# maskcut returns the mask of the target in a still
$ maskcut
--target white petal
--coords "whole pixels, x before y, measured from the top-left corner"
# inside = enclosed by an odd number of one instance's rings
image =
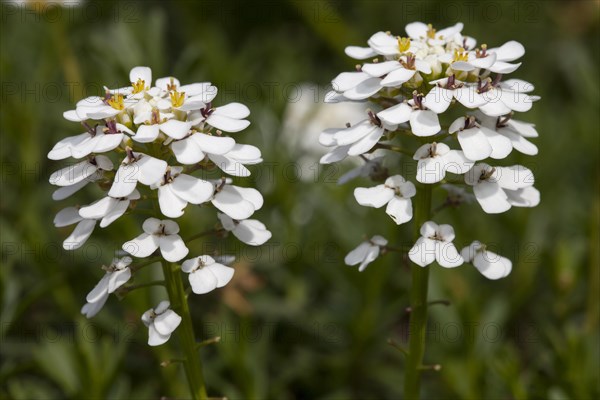
[[[124,214],[127,210],[131,201],[125,200],[119,200],[116,204],[102,219],[100,223],[100,227],[103,228],[109,225]]]
[[[429,184],[439,182],[444,179],[446,170],[445,166],[444,159],[440,157],[435,157],[433,158],[428,158],[420,160],[417,165],[417,171],[416,180],[422,183]]]
[[[435,241],[427,238],[422,237],[417,240],[414,246],[410,249],[408,254],[411,261],[419,266],[424,267],[430,264],[435,260],[436,255],[436,251]]]
[[[490,156],[492,152],[492,148],[485,134],[478,128],[471,128],[458,132],[458,139],[465,156],[468,159],[474,161],[482,160]]]
[[[501,100],[506,106],[512,110],[520,112],[524,112],[528,111],[532,108],[533,102],[530,96],[526,94],[522,93],[514,92],[506,90],[501,90]]]
[[[373,63],[365,63],[362,67],[362,71],[368,74],[373,77],[380,77],[389,73],[401,67],[401,64],[397,61],[385,61],[387,62]]]
[[[250,111],[247,106],[243,104],[234,102],[218,107],[214,109],[213,115],[220,115],[236,119],[242,119],[247,117],[250,115]]]
[[[479,108],[483,113],[489,116],[496,117],[504,115],[509,114],[512,110],[508,107],[501,101],[497,98],[490,98],[489,96],[485,96],[487,92],[483,94],[483,97],[487,99],[489,102],[479,107]]]
[[[86,301],[90,303],[94,303],[100,301],[102,297],[105,297],[108,292],[109,285],[109,281],[112,274],[105,274],[92,290],[88,294],[86,297]]]
[[[156,316],[154,320],[154,326],[158,333],[162,335],[168,335],[172,333],[178,327],[181,322],[182,318],[172,310],[166,310],[166,311]]]
[[[435,222],[431,221],[426,221],[421,227],[419,233],[420,231],[421,236],[426,237],[430,237],[435,235],[439,228],[439,227]]]
[[[493,280],[503,278],[510,274],[512,267],[512,262],[506,258],[498,255],[490,251],[480,251],[475,254],[472,264],[479,270],[479,272],[487,278]]]
[[[114,149],[119,146],[122,142],[125,134],[119,133],[117,134],[102,134],[96,136],[97,140],[94,147],[93,152],[96,153],[103,153]]]
[[[453,268],[459,266],[463,264],[463,259],[452,242],[439,242],[439,240],[436,244],[436,252],[435,256],[437,261],[439,265],[445,268]]]
[[[406,103],[400,103],[400,104],[393,106],[382,111],[377,114],[377,117],[389,124],[393,125],[402,123],[408,121],[413,111],[411,106]]]
[[[171,262],[175,262],[179,261],[189,254],[189,250],[186,246],[181,237],[177,234],[170,234],[172,235],[161,236],[159,239],[159,245],[161,253],[164,259]]]
[[[206,268],[216,277],[217,281],[217,288],[223,287],[230,282],[234,274],[234,269],[228,266],[223,265],[218,263],[214,263],[204,268]]]
[[[345,91],[343,93],[346,98],[352,100],[362,100],[367,98],[377,93],[382,87],[382,82],[380,78],[371,78],[362,82],[355,87]]]
[[[152,83],[152,73],[149,67],[138,66],[133,68],[132,68],[130,72],[129,77],[131,83],[136,83],[140,79],[144,81],[146,86],[150,87]]]
[[[423,100],[423,104],[429,109],[433,111],[438,114],[442,113],[446,111],[450,105],[453,98],[453,91],[436,86],[430,90]]]
[[[258,246],[263,244],[271,238],[271,232],[267,230],[264,224],[257,220],[243,220],[245,221],[240,221],[233,231],[234,236],[244,243],[255,246]],[[221,220],[221,221],[223,225],[223,220]]]
[[[521,43],[514,41],[509,41],[500,47],[491,49],[488,51],[496,54],[498,60],[505,61],[513,61],[521,57],[525,54],[525,49]]]
[[[63,248],[66,250],[74,250],[80,248],[87,240],[91,235],[95,227],[96,221],[94,220],[81,220],[77,225],[74,230],[69,237],[67,237],[63,243]]]
[[[230,137],[209,135],[201,133],[197,133],[192,135],[190,139],[194,141],[203,152],[213,154],[222,155],[227,153],[233,149],[236,143],[234,139]]]
[[[97,171],[97,166],[92,164],[86,160],[81,162],[64,168],[53,173],[50,177],[49,182],[54,185],[61,186],[69,186],[80,182],[93,175]]]
[[[238,193],[245,200],[250,202],[256,210],[260,209],[263,206],[264,200],[260,192],[253,188],[248,188],[236,186],[230,186],[230,188]]]
[[[158,187],[158,197],[160,209],[162,214],[170,218],[177,218],[183,215],[184,213],[183,209],[187,206],[188,202],[181,198],[173,191],[172,184],[169,184]]]
[[[220,115],[215,115],[214,113],[208,117],[206,121],[207,123],[216,128],[226,132],[238,132],[246,128],[250,125],[249,121],[241,119],[235,119]]]
[[[334,138],[338,145],[343,145],[355,143],[370,134],[374,127],[369,120],[364,120],[348,128],[340,130],[334,134]]]
[[[136,134],[131,138],[135,141],[141,143],[147,143],[152,142],[156,140],[159,134],[159,125],[140,125],[137,130]]]
[[[164,160],[157,159],[148,155],[142,154],[140,159],[135,163],[139,168],[139,173],[138,178],[139,182],[145,185],[151,185],[161,180],[165,173],[168,165]]]
[[[125,269],[113,272],[109,276],[108,289],[107,287],[109,293],[112,293],[128,281],[131,277],[131,271],[129,268],[125,268]]]
[[[110,197],[105,197],[87,206],[81,207],[79,213],[82,218],[91,219],[99,219],[103,217],[110,212],[113,207],[120,201]]]
[[[412,78],[416,72],[415,70],[411,70],[403,68],[398,68],[390,73],[381,81],[381,85],[388,87],[394,86],[398,86],[406,82]]]
[[[217,277],[210,271],[205,267],[197,270],[189,274],[189,281],[193,292],[197,294],[204,294],[208,293],[217,288]]]
[[[444,167],[445,171],[455,174],[463,174],[469,171],[473,167],[474,163],[466,158],[463,152],[455,150],[451,150],[443,156],[445,164]]]
[[[137,184],[139,173],[139,167],[135,164],[122,164],[117,171],[112,185],[108,193],[109,196],[116,198],[126,197],[134,191]]]
[[[371,245],[368,249],[366,254],[364,258],[358,268],[359,272],[361,272],[365,270],[368,265],[369,264],[377,258],[380,252],[380,247],[378,246],[373,246]]]
[[[354,59],[361,60],[376,56],[376,52],[369,47],[347,46],[345,49],[345,54]]]
[[[214,187],[212,183],[184,174],[180,174],[171,183],[172,190],[177,196],[186,201],[193,204],[200,204],[209,200],[213,196]]]
[[[397,225],[407,222],[411,220],[413,215],[412,204],[411,199],[402,198],[395,195],[389,202],[386,209],[386,213],[392,218]]]
[[[156,251],[158,247],[158,239],[156,236],[144,233],[134,239],[127,242],[123,244],[122,249],[128,253],[135,257],[143,258],[147,257]]]
[[[535,128],[535,124],[519,121],[512,119],[510,119],[507,123],[508,126],[521,135],[525,137],[539,137],[537,130]]]
[[[260,149],[254,146],[245,144],[235,144],[231,150],[227,152],[226,156],[233,159],[241,162],[245,164],[252,164],[257,163],[262,161],[262,155]]]
[[[421,137],[434,135],[439,132],[441,128],[437,114],[430,110],[416,110],[411,113],[410,118],[410,123],[412,132],[417,136]]]
[[[379,185],[374,187],[368,188],[355,188],[354,192],[354,196],[356,200],[360,205],[372,207],[379,208],[388,203],[394,196],[394,191],[384,185]]]
[[[68,207],[63,209],[57,213],[55,217],[53,222],[56,227],[63,227],[71,225],[76,223],[84,219],[80,216],[78,208],[74,207]]]
[[[152,346],[156,346],[161,345],[167,342],[169,339],[171,335],[170,334],[166,335],[163,335],[158,332],[155,327],[153,323],[149,325],[149,336],[148,345]]]
[[[365,153],[373,148],[378,142],[383,135],[385,129],[377,127],[374,127],[370,134],[365,137],[357,142],[350,146],[348,150],[348,155],[359,155]]]
[[[410,38],[417,39],[425,38],[427,37],[427,33],[429,29],[427,25],[421,22],[413,22],[408,24],[407,24],[405,28],[406,33],[408,34]]]
[[[504,190],[508,197],[508,201],[514,206],[521,207],[534,207],[538,205],[540,201],[540,192],[533,187],[527,187],[522,189],[514,190]]]
[[[190,165],[195,164],[201,161],[205,158],[205,154],[201,150],[197,143],[190,137],[179,141],[175,141],[171,143],[171,148],[178,162],[179,162],[185,165]]]
[[[95,316],[101,310],[109,296],[106,292],[99,300],[93,303],[87,303],[82,307],[81,312],[82,314],[86,316],[86,318],[91,318]]]
[[[474,193],[478,202],[486,213],[491,214],[495,214],[504,212],[511,208],[511,204],[507,201],[507,196],[497,183],[489,182],[481,182],[473,187]]]
[[[534,176],[532,171],[525,167],[518,165],[508,167],[496,167],[493,177],[502,188],[505,189],[515,190],[534,185]]]
[[[490,157],[494,159],[503,159],[507,157],[511,152],[513,147],[511,141],[506,137],[494,131],[484,127],[480,127],[481,131],[484,133],[488,140],[488,141],[492,148],[492,153],[491,151]]]
[[[398,42],[396,37],[390,35],[384,32],[377,32],[369,38],[368,42],[369,46],[375,50],[379,54],[388,56],[389,55],[395,55],[399,54]]]
[[[185,137],[191,128],[191,124],[188,122],[179,121],[174,119],[172,119],[160,124],[160,130],[168,136],[174,139],[181,139]]]
[[[478,93],[474,87],[464,87],[454,90],[453,94],[456,99],[463,105],[468,108],[477,108],[482,106],[486,104],[486,99],[482,95]]]
[[[354,249],[349,253],[346,256],[344,260],[346,265],[352,266],[361,263],[365,258],[369,249],[372,245],[368,242],[362,242],[358,247]]]
[[[338,146],[326,154],[322,156],[320,160],[320,164],[329,164],[340,161],[344,159],[348,156],[348,151],[351,145],[344,146]]]
[[[69,197],[81,189],[88,184],[91,180],[83,180],[73,185],[61,187],[53,192],[52,197],[53,200],[58,201],[63,200]]]
[[[366,80],[371,78],[370,75],[363,72],[343,72],[333,79],[331,83],[334,90],[338,92],[344,92],[351,89],[355,87]]]

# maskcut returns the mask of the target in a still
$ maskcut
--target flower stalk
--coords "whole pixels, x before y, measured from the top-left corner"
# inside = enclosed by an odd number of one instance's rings
[[[185,355],[183,363],[191,394],[194,400],[205,400],[208,398],[203,373],[202,361],[196,345],[195,335],[191,317],[179,268],[176,264],[163,261],[162,266],[169,298],[172,307],[182,318],[180,329],[178,329],[178,334],[182,350]]]
[[[409,344],[405,375],[404,388],[404,397],[407,399],[419,399],[420,387],[422,369],[421,368],[425,351],[426,340],[427,311],[428,307],[427,298],[428,294],[429,268],[424,268],[413,263],[412,270],[412,284],[410,294],[410,306],[411,310],[409,324]],[[423,185],[415,202],[414,216],[415,220],[414,229],[415,240],[419,238],[420,234],[419,230],[422,224],[430,218],[431,202],[431,185]]]

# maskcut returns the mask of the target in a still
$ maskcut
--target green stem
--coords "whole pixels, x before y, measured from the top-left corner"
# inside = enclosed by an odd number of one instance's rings
[[[404,386],[404,397],[408,400],[412,400],[419,399],[420,393],[420,384],[422,368],[422,363],[425,351],[427,315],[427,304],[429,271],[428,267],[423,268],[413,263],[412,270],[412,283],[410,295],[410,306],[411,310],[409,326],[409,345]],[[423,223],[427,221],[430,217],[431,207],[431,193],[432,189],[430,185],[423,185],[415,201],[414,220],[414,236],[416,241],[420,236],[420,229]]]
[[[188,304],[186,299],[184,286],[179,268],[176,264],[163,261],[162,264],[165,277],[166,285],[172,309],[176,311],[182,318],[181,325],[177,330],[182,348],[184,355],[185,353],[184,367],[193,400],[204,400],[208,399],[205,385],[203,375],[201,358],[197,349],[196,340]]]

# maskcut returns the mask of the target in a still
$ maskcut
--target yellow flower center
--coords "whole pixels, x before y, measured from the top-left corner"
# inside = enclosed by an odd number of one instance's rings
[[[133,83],[132,81],[133,93],[134,94],[136,94],[141,92],[146,89],[145,85],[145,81],[140,78],[139,78],[137,82]]]
[[[398,37],[398,46],[400,53],[404,53],[408,51],[410,47],[411,43],[410,38],[402,37]]]
[[[428,24],[427,26],[428,28],[427,33],[427,37],[430,39],[435,39],[436,31],[433,27],[432,24]]]
[[[465,49],[461,47],[461,48],[454,50],[454,53],[453,62],[462,61],[468,61],[468,54],[465,50]]]
[[[116,94],[118,95],[113,95],[107,102],[111,107],[117,110],[123,110],[125,107],[124,103],[124,99],[122,95]]]
[[[180,107],[184,104],[185,96],[185,92],[178,92],[174,90],[170,92],[170,96],[172,104],[172,106],[176,108]]]

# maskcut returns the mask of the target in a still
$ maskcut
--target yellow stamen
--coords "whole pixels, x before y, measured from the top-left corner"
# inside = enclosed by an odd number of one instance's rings
[[[433,27],[432,24],[428,24],[427,27],[428,27],[427,36],[427,37],[431,39],[435,39],[436,31]]]
[[[400,53],[403,53],[409,50],[411,43],[410,38],[402,37],[398,37],[398,46]]]
[[[113,95],[107,102],[111,107],[117,110],[123,110],[125,107],[124,103],[124,99],[122,95],[116,94],[118,95]]]
[[[145,81],[140,78],[139,78],[137,82],[133,83],[132,81],[133,93],[134,94],[136,94],[141,92],[146,89],[145,82]]]
[[[170,92],[170,96],[172,104],[172,106],[176,108],[180,107],[184,104],[185,96],[185,92],[178,92],[174,90]]]
[[[468,61],[468,54],[465,50],[465,49],[461,47],[461,48],[454,50],[454,53],[453,62],[462,61]]]

